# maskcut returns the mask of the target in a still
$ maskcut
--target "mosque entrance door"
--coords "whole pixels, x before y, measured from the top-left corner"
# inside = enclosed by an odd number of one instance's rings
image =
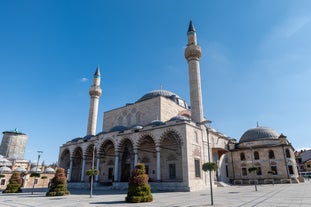
[[[128,182],[129,176],[130,178],[131,164],[131,158],[130,153],[128,149],[126,149],[123,154],[122,158],[121,167],[122,171],[120,172],[122,172],[121,177],[121,182]]]

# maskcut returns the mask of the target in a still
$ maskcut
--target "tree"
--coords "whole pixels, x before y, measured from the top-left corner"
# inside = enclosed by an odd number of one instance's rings
[[[130,178],[129,179],[128,187],[128,191],[126,199],[127,202],[137,203],[142,202],[150,202],[153,200],[153,196],[151,194],[151,189],[149,184],[148,183],[148,176],[145,172],[145,168],[144,164],[140,163],[138,163],[135,167]]]
[[[54,178],[51,181],[49,190],[46,194],[46,196],[60,196],[69,195],[70,193],[67,188],[67,179],[65,175],[65,172],[63,168],[58,168],[56,171]]]
[[[206,172],[207,171],[216,171],[218,167],[217,164],[218,163],[210,162],[206,162],[208,163],[204,163],[202,166],[202,170]]]
[[[4,193],[19,193],[23,191],[21,189],[22,181],[20,172],[13,172],[13,173],[9,181],[9,183],[6,188],[3,192]]]
[[[217,163],[211,162],[206,162],[208,163],[204,163],[202,166],[202,170],[206,172],[207,171],[209,171],[210,188],[211,198],[211,205],[213,205],[214,204],[213,197],[212,179],[211,171],[212,173],[212,171],[216,171],[218,168],[218,167]]]

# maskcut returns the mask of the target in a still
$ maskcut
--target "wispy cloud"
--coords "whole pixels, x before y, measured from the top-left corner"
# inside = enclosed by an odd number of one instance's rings
[[[80,79],[80,82],[88,82],[90,80],[84,77]]]

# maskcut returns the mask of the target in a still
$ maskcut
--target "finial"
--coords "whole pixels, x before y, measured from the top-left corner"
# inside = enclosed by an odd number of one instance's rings
[[[162,84],[160,84],[160,90],[162,90]]]
[[[100,71],[99,64],[96,69],[96,71],[94,75],[96,77],[100,77]]]
[[[259,126],[259,124],[257,120],[257,129]]]
[[[192,19],[190,19],[189,28],[188,27],[188,32],[195,32],[195,29],[192,23]]]

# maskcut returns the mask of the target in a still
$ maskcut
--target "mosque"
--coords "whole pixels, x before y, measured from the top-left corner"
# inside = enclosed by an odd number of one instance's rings
[[[123,189],[127,187],[128,178],[136,163],[144,163],[146,167],[152,189],[182,191],[193,191],[209,188],[209,173],[202,171],[202,164],[208,162],[218,163],[218,170],[212,173],[213,185],[225,183],[237,184],[268,183],[272,181],[277,183],[298,182],[298,174],[294,154],[294,148],[284,135],[280,134],[272,129],[259,126],[246,131],[238,142],[213,128],[209,125],[210,121],[204,118],[202,99],[200,69],[201,48],[197,43],[196,30],[190,20],[187,36],[188,42],[184,53],[188,64],[190,100],[190,106],[184,99],[173,92],[165,90],[155,90],[147,93],[133,103],[104,112],[103,125],[101,132],[96,134],[96,129],[99,100],[102,93],[100,86],[100,68],[96,69],[93,80],[93,84],[89,90],[90,100],[89,116],[86,136],[75,138],[65,143],[60,147],[59,158],[59,166],[67,170],[68,186],[84,187],[89,181],[89,177],[85,174],[88,169],[97,168],[100,173],[95,178],[96,185],[110,186],[116,189]],[[256,167],[256,173],[251,173],[247,170],[252,167]]]

